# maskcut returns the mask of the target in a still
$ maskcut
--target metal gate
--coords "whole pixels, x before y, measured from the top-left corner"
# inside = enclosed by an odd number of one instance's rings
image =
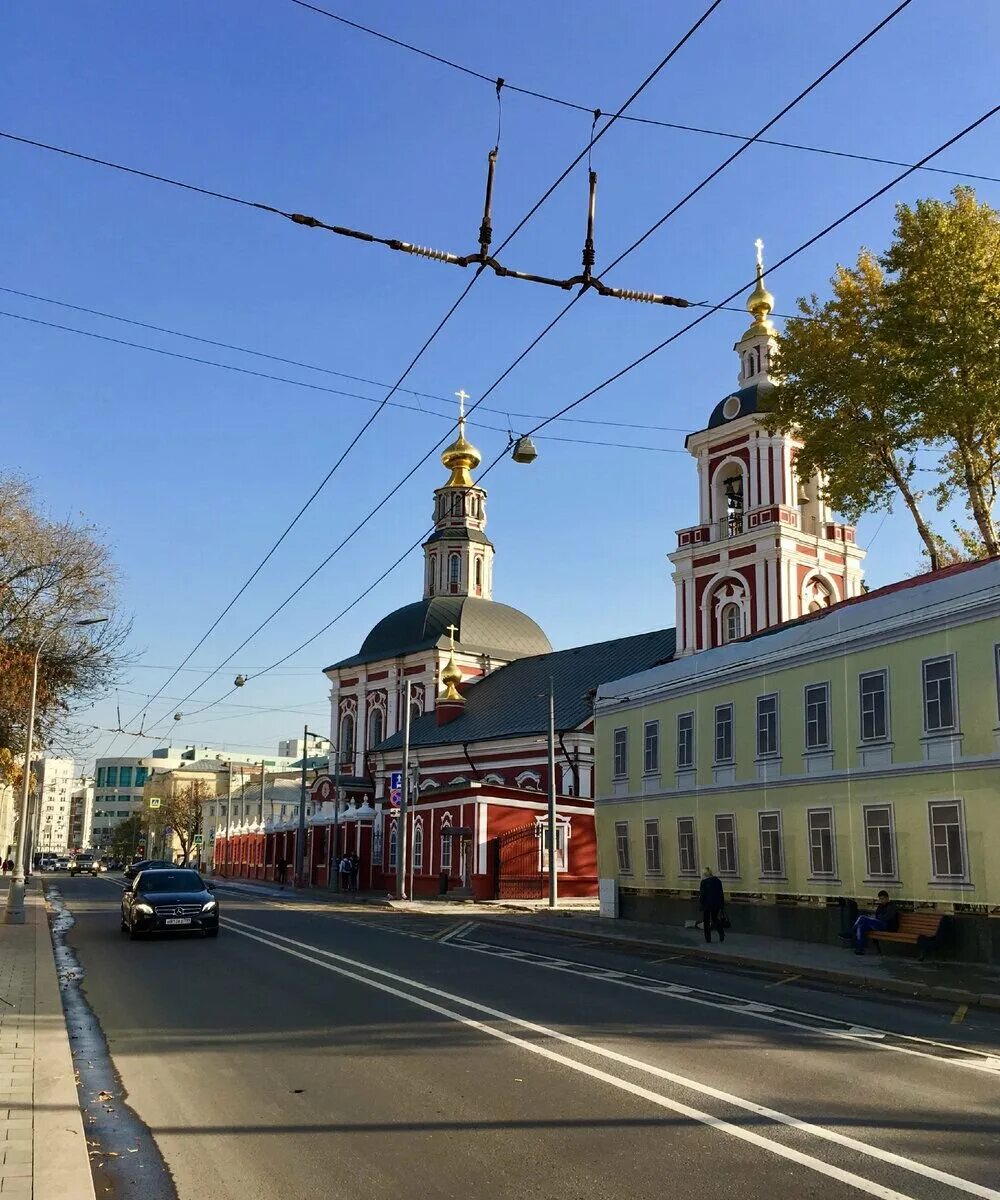
[[[494,839],[495,871],[495,899],[542,899],[546,894],[546,880],[541,868],[540,828],[534,822],[509,831]]]

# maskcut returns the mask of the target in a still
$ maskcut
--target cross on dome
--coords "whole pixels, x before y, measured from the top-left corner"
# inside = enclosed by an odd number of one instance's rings
[[[763,254],[764,244],[763,240],[759,237],[755,240],[756,256],[756,263],[759,271],[763,272]]]
[[[446,627],[446,632],[448,632],[450,636],[451,649],[454,650],[455,646],[455,636],[458,632],[458,627],[453,623]]]

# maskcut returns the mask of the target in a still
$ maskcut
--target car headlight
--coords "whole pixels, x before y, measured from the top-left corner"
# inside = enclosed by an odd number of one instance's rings
[[[152,906],[146,903],[141,902],[134,905],[134,912],[146,915],[152,915],[154,910]]]
[[[211,899],[204,904],[202,910],[203,913],[208,913],[216,910],[218,906],[216,899]]]

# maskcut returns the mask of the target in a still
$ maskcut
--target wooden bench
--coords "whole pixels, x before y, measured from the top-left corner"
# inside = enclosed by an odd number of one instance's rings
[[[868,937],[882,954],[880,942],[893,942],[914,945],[918,947],[918,957],[922,962],[926,950],[940,944],[947,919],[943,914],[905,912],[899,914],[899,923],[896,931],[869,930]]]

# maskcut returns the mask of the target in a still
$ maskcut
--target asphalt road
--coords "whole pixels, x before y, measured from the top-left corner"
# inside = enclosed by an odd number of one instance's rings
[[[463,919],[460,912],[427,916],[243,898],[220,889],[224,927],[218,941],[185,938],[131,942],[118,931],[119,888],[109,878],[54,881],[76,922],[67,937],[84,973],[83,990],[102,1028],[129,1105],[155,1141],[181,1200],[442,1197],[483,1198],[733,1197],[742,1200],[876,1196],[885,1200],[977,1197],[1000,1200],[1000,1019],[972,1012],[958,1025],[945,1008],[862,997],[720,969],[652,959]],[[114,1188],[121,1200],[148,1194],[127,1184]]]

